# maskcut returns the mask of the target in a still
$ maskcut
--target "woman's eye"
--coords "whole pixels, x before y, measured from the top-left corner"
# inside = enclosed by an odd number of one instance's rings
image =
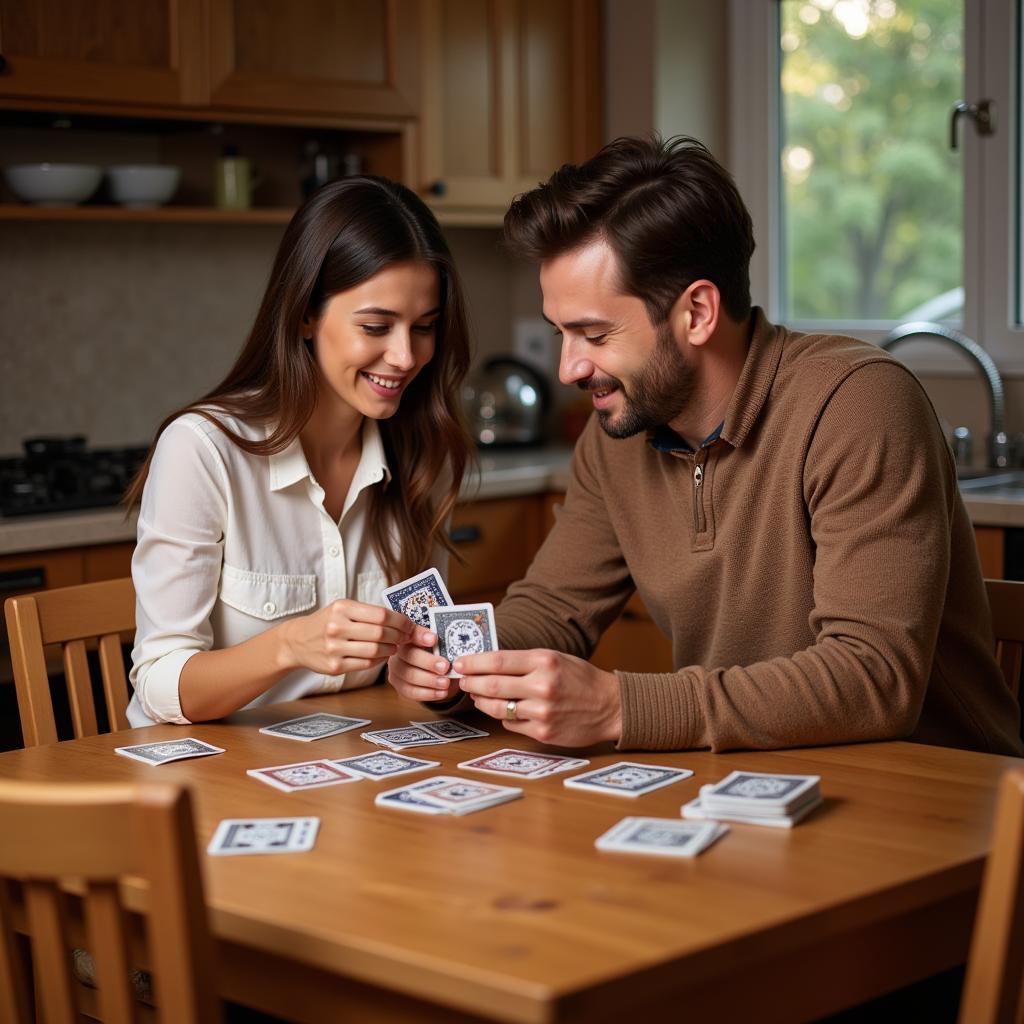
[[[437,324],[436,321],[428,324],[417,325],[412,329],[420,334],[429,335],[435,332]]]
[[[364,332],[365,333],[372,336],[381,336],[387,333],[390,329],[390,325],[384,324],[362,324],[361,327]]]

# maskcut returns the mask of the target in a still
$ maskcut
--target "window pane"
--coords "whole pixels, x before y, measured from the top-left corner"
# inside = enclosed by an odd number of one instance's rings
[[[901,320],[922,318],[959,321],[962,307],[962,152],[949,149],[949,115],[963,91],[963,0],[780,0],[780,13],[783,306],[785,320]],[[962,122],[961,133],[973,128]]]

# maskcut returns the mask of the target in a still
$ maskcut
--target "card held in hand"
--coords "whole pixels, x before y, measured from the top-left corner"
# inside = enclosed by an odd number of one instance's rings
[[[437,637],[434,653],[452,663],[461,656],[499,650],[494,616],[493,605],[488,602],[470,605],[453,605],[447,608],[430,608],[429,613],[431,630],[436,633]],[[447,676],[457,678],[458,674],[452,669]]]
[[[419,574],[384,590],[383,595],[389,606],[395,611],[406,616],[423,628],[432,629],[428,613],[431,608],[451,606],[453,603],[437,568],[431,568]]]

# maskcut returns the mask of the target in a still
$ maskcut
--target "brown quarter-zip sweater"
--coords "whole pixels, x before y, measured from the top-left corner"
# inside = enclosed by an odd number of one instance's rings
[[[673,645],[675,672],[666,674],[619,672],[623,725],[619,747],[636,749],[769,748],[902,738],[1006,754],[1022,754],[1018,708],[999,673],[973,532],[958,490],[954,465],[930,400],[910,371],[875,346],[845,337],[794,333],[771,324],[755,309],[751,346],[719,438],[695,453],[657,451],[642,434],[623,441],[606,437],[593,416],[576,448],[564,508],[524,580],[512,586],[496,614],[500,643],[507,648],[549,648],[587,657],[635,589]]]

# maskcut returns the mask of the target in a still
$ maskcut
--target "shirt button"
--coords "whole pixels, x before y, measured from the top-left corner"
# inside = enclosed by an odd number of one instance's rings
[[[337,545],[332,545],[328,550],[329,555],[333,557],[337,557],[340,553],[340,549]]]
[[[274,613],[276,611],[277,607],[275,603],[269,601],[264,604],[263,609],[264,612],[269,615]]]

